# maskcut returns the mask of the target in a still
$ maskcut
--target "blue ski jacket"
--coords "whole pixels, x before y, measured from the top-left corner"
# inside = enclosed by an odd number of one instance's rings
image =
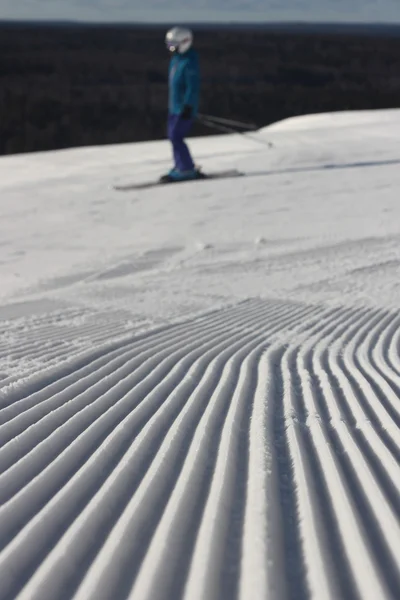
[[[192,115],[196,116],[199,104],[199,98],[200,80],[198,56],[195,50],[192,48],[183,54],[174,54],[171,59],[169,69],[169,114],[173,115],[177,115],[181,113],[184,106],[188,105],[192,107]]]

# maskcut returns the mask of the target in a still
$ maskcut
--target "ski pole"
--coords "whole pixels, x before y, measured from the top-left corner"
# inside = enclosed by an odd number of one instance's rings
[[[244,129],[255,130],[259,129],[256,125],[252,123],[250,124],[223,118],[210,115],[204,114],[199,113],[198,116],[200,120],[204,119],[211,122],[220,123],[220,124],[238,128],[239,129]]]
[[[272,143],[255,137],[248,132],[238,131],[230,126],[223,125],[212,121],[203,117],[198,119],[201,123],[210,128],[225,132],[226,133],[233,133],[241,135],[246,137],[264,146],[268,146],[269,148],[274,147]],[[197,116],[200,117],[200,115]]]

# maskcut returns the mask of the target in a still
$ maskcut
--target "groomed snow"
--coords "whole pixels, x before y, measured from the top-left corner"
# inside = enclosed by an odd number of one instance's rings
[[[235,167],[247,173],[243,178],[185,183],[148,190],[116,192],[112,185],[154,179],[170,167],[170,150],[167,142],[132,144],[3,157],[0,161],[0,600],[178,600],[348,600],[393,600],[400,594],[400,110],[315,115],[289,119],[248,136],[222,136],[190,140],[193,153],[206,172]]]

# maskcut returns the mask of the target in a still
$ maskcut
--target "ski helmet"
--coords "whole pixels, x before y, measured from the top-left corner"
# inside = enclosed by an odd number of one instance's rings
[[[165,38],[165,42],[167,47],[170,52],[177,52],[180,54],[187,52],[192,45],[193,41],[193,34],[191,30],[183,27],[174,27],[168,31]]]

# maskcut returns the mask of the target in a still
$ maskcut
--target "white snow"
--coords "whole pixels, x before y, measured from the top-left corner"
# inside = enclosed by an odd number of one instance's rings
[[[137,191],[115,191],[112,185],[154,179],[170,167],[170,147],[165,141],[2,157],[0,170],[0,599],[216,599],[227,598],[289,600],[354,598],[391,599],[400,595],[400,202],[400,110],[315,115],[289,119],[253,134],[190,139],[193,154],[206,172],[235,167],[247,173],[243,178],[194,182]]]
[[[341,113],[291,119],[264,129],[253,137],[227,136],[190,140],[194,155],[206,171],[234,166],[248,173],[247,178],[136,192],[114,192],[112,184],[155,178],[170,166],[169,143],[159,142],[72,150],[4,157],[0,162],[1,303],[41,298],[54,301],[74,302],[91,307],[121,309],[157,320],[257,295],[277,296],[306,301],[375,302],[389,306],[399,305],[400,211],[398,200],[400,177],[400,111],[382,111],[374,113]],[[273,149],[259,143],[273,141]]]

